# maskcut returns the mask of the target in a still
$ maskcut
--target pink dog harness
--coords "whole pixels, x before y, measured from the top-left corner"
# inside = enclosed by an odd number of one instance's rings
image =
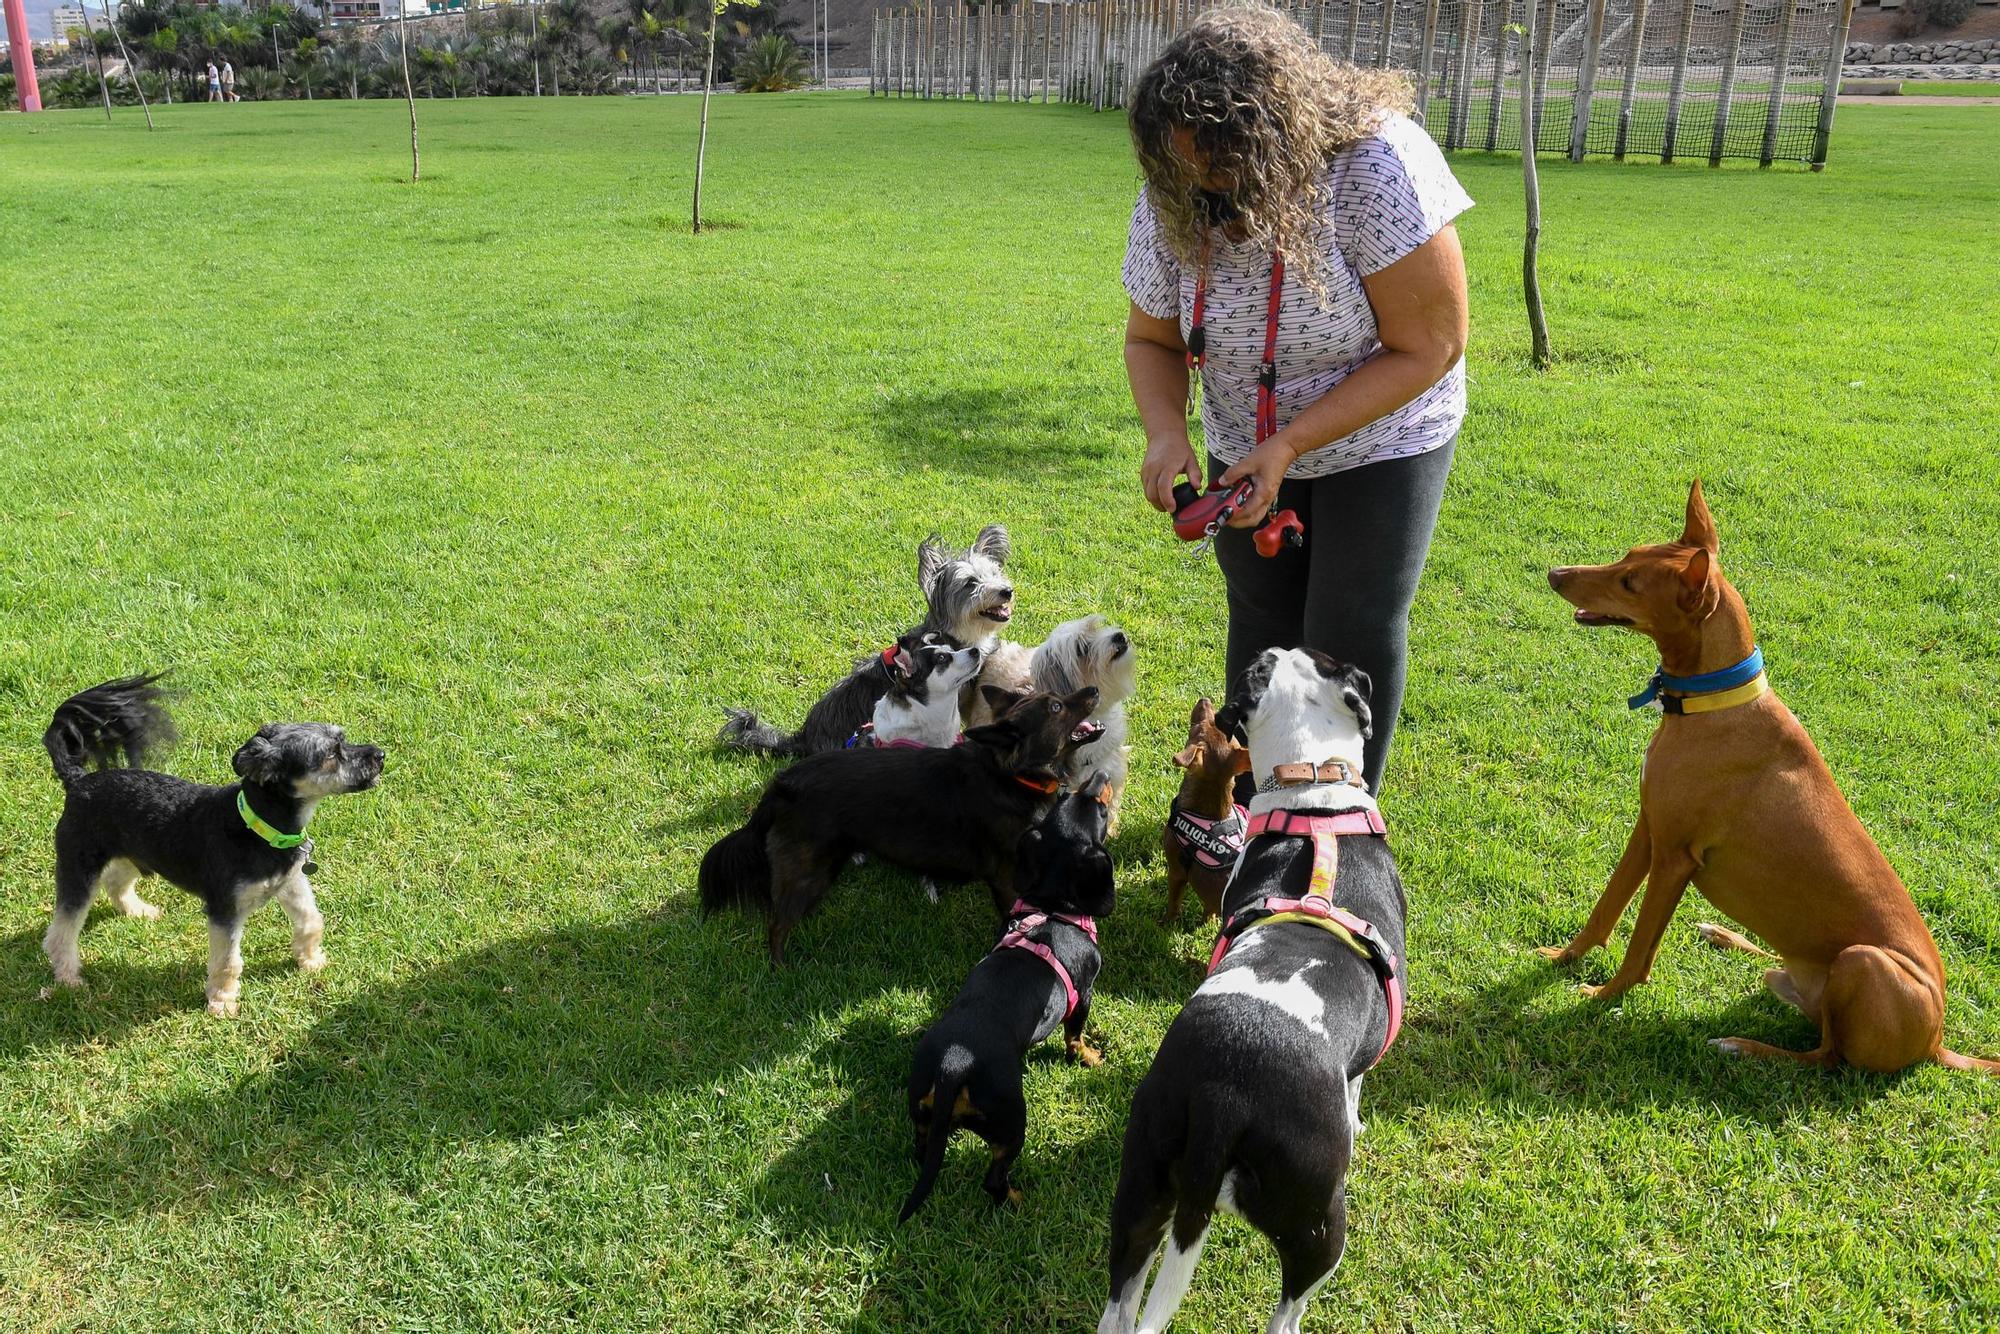
[[[1168,828],[1178,847],[1183,867],[1198,865],[1210,869],[1230,869],[1243,849],[1248,813],[1245,807],[1237,805],[1229,816],[1219,819],[1201,816],[1177,807],[1171,811]]]
[[[862,723],[859,729],[844,745],[843,749],[868,748],[898,748],[927,749],[922,743],[908,738],[897,738],[885,741],[878,739],[874,733],[874,725],[872,721]]]
[[[1048,945],[1028,938],[1027,933],[1049,921],[1058,921],[1081,930],[1095,945],[1098,940],[1097,929],[1093,917],[1034,910],[1025,901],[1017,900],[1009,911],[1008,931],[994,948],[994,952],[1014,948],[1026,950],[1040,959],[1053,970],[1062,984],[1067,1000],[1064,1021],[1073,1015],[1079,1001],[1079,994],[1070,973]]]
[[[1332,902],[1338,867],[1338,838],[1345,836],[1383,836],[1387,829],[1378,811],[1369,809],[1330,814],[1274,810],[1252,817],[1246,837],[1281,836],[1311,839],[1313,847],[1313,865],[1307,895],[1297,899],[1268,898],[1230,917],[1221,930],[1207,970],[1212,975],[1234,943],[1247,931],[1278,922],[1306,922],[1330,931],[1371,964],[1383,987],[1389,1012],[1386,1040],[1369,1067],[1378,1063],[1399,1033],[1404,1006],[1403,985],[1398,959],[1373,925]]]

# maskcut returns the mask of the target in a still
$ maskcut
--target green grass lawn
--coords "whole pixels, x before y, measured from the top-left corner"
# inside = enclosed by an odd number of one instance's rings
[[[1903,84],[1904,93],[1934,96],[1990,97],[2000,97],[2000,82],[1973,82],[1946,80],[1905,80]]]
[[[6,356],[0,422],[0,1322],[20,1328],[1078,1329],[1101,1308],[1106,1224],[1128,1099],[1207,955],[1213,931],[1163,930],[1157,833],[1190,700],[1222,689],[1220,585],[1139,501],[1117,272],[1135,180],[1120,118],[1079,111],[798,96],[717,101],[707,188],[720,228],[686,235],[693,99],[424,102],[425,182],[409,186],[405,114],[396,103],[163,108],[152,136],[131,111],[0,118]],[[1410,695],[1385,805],[1411,895],[1412,1009],[1404,1040],[1368,1082],[1346,1264],[1308,1322],[1316,1330],[1991,1328],[2000,1318],[2000,1082],[1923,1067],[1895,1080],[1725,1061],[1704,1040],[1735,1033],[1806,1048],[1810,1027],[1760,990],[1758,968],[1699,945],[1690,895],[1650,984],[1607,1012],[1576,997],[1616,956],[1558,975],[1531,954],[1576,929],[1623,843],[1650,721],[1623,706],[1653,664],[1638,639],[1575,629],[1542,572],[1675,534],[1688,478],[1701,474],[1781,693],[1806,723],[1933,926],[1950,976],[1950,1045],[2000,1054],[2000,922],[1993,772],[2000,721],[2000,488],[1994,484],[2000,119],[1841,111],[1828,172],[1546,163],[1543,273],[1560,365],[1532,373],[1519,306],[1519,163],[1475,153],[1454,163],[1479,206],[1462,221],[1473,294],[1472,407],[1415,624]],[[848,876],[774,976],[749,922],[697,919],[694,868],[773,770],[711,749],[726,704],[796,719],[825,681],[917,615],[913,546],[933,528],[960,542],[993,519],[1015,530],[1022,638],[1093,609],[1115,614],[1143,654],[1119,889],[1093,1021],[1105,1067],[1032,1059],[1024,1208],[995,1215],[976,1186],[984,1151],[962,1139],[925,1214],[892,1226],[911,1178],[900,1090],[914,1042],[990,939],[983,892],[927,905],[909,877],[874,866]],[[252,921],[240,1021],[201,1012],[205,932],[194,900],[161,888],[162,922],[97,915],[83,942],[88,991],[39,1000],[58,791],[38,741],[53,706],[86,683],[170,664],[184,693],[174,772],[220,782],[234,746],[267,719],[333,719],[390,752],[382,788],[329,803],[315,826],[332,968],[299,976],[276,908]],[[1277,1281],[1263,1240],[1233,1222],[1216,1228],[1183,1314],[1188,1329],[1262,1327]]]

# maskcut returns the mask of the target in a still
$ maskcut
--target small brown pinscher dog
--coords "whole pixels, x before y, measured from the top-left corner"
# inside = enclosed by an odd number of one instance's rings
[[[1541,951],[1556,963],[1568,963],[1607,943],[1624,910],[1644,883],[1645,895],[1623,962],[1607,983],[1583,991],[1607,1000],[1646,980],[1669,921],[1690,882],[1718,909],[1772,944],[1782,965],[1765,972],[1767,987],[1819,1026],[1819,1046],[1801,1053],[1736,1036],[1711,1040],[1727,1054],[1790,1059],[1827,1068],[1842,1062],[1885,1074],[1930,1059],[1951,1068],[2000,1074],[2000,1062],[1962,1056],[1943,1047],[1944,972],[1933,938],[1906,888],[1839,790],[1809,735],[1767,684],[1744,602],[1719,568],[1717,530],[1697,480],[1688,499],[1683,535],[1673,543],[1637,546],[1611,565],[1554,568],[1547,577],[1584,626],[1620,626],[1649,636],[1659,649],[1661,669],[1633,707],[1658,697],[1664,710],[1640,773],[1640,810],[1625,851],[1587,922],[1566,946]],[[1698,931],[1711,945],[1772,957],[1739,933],[1717,924],[1700,924]]]
[[[1249,749],[1216,726],[1216,711],[1210,699],[1202,697],[1192,711],[1187,746],[1170,761],[1185,774],[1161,835],[1168,875],[1168,897],[1160,922],[1171,925],[1179,917],[1186,888],[1192,883],[1204,909],[1203,921],[1216,916],[1229,878],[1243,845],[1245,813],[1233,803],[1234,778],[1250,769]]]

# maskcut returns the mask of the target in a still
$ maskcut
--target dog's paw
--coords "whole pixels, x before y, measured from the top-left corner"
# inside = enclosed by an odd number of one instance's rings
[[[1540,946],[1536,948],[1535,953],[1540,957],[1554,964],[1565,965],[1575,961],[1578,956],[1572,952],[1571,947]]]
[[[1629,990],[1632,984],[1620,982],[1614,978],[1602,984],[1580,984],[1577,989],[1578,994],[1586,999],[1603,1003],[1608,1003],[1615,1000]]]
[[[1725,1055],[1733,1057],[1739,1057],[1745,1055],[1740,1039],[1732,1038],[1719,1038],[1707,1040],[1709,1045]]]
[[[239,999],[235,996],[220,997],[212,996],[207,1001],[207,1011],[212,1016],[220,1018],[236,1018],[239,1011]]]
[[[933,904],[940,902],[941,892],[939,884],[930,877],[926,876],[921,878],[920,883],[929,901]]]
[[[1094,1068],[1100,1065],[1103,1059],[1101,1050],[1092,1047],[1085,1041],[1080,1039],[1068,1044],[1068,1053],[1071,1059],[1082,1064],[1087,1068]]]
[[[315,948],[309,952],[296,957],[297,967],[302,971],[310,973],[315,973],[324,969],[328,963],[328,958],[322,949]]]
[[[1022,1191],[1017,1187],[1010,1186],[1007,1191],[1006,1198],[1006,1204],[1017,1207],[1023,1203],[1025,1197]]]
[[[160,919],[163,911],[158,905],[133,897],[124,908],[125,915],[139,920],[152,921]]]

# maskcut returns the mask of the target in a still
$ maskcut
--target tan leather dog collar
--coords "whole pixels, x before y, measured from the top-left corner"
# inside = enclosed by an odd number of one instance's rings
[[[1276,765],[1258,790],[1267,792],[1289,787],[1322,784],[1344,784],[1365,789],[1365,780],[1358,770],[1342,759],[1330,759],[1316,764],[1309,762],[1299,762]]]

